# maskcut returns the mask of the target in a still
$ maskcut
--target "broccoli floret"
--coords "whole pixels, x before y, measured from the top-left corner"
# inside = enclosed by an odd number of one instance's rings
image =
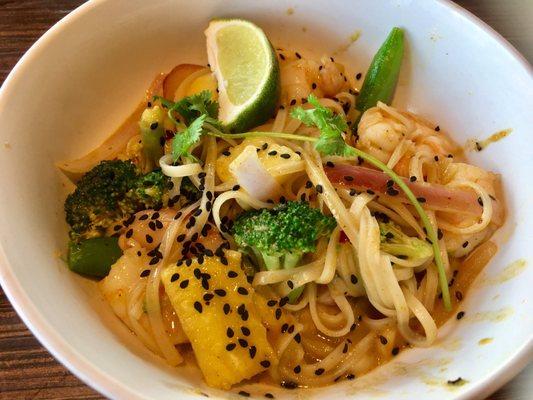
[[[261,257],[267,269],[272,270],[282,268],[293,268],[300,260],[303,254],[315,251],[317,240],[321,237],[329,235],[336,226],[336,220],[332,217],[323,215],[318,209],[311,208],[307,202],[289,202],[279,205],[272,209],[253,210],[241,214],[236,220],[233,227],[234,238],[238,246],[251,249],[256,255]]]
[[[162,205],[168,179],[158,170],[145,175],[139,175],[135,165],[129,161],[112,160],[110,161],[103,161],[86,174],[79,180],[76,190],[67,197],[64,205],[67,223],[71,226],[71,238],[76,239],[102,236],[108,228],[132,214],[144,208],[152,208]]]
[[[168,177],[163,174],[161,170],[156,170],[144,175],[139,176],[134,185],[128,192],[126,196],[125,208],[131,207],[132,209],[153,208],[159,206],[167,201],[166,196],[170,180]]]
[[[406,236],[397,225],[390,221],[388,222],[379,222],[381,245],[381,249],[390,254],[400,258],[406,258],[419,259],[431,257],[433,255],[433,251],[431,245],[423,240],[414,237]]]
[[[200,199],[202,195],[202,193],[192,182],[188,177],[184,177],[181,182],[180,191],[180,192],[183,196],[188,202],[194,202]]]

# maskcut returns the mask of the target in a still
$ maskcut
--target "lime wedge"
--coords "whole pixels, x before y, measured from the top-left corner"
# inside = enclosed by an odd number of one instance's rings
[[[218,82],[219,100],[219,118],[231,132],[243,132],[268,120],[274,114],[280,93],[280,80],[279,67],[275,53],[271,44],[263,31],[253,23],[239,19],[219,19],[211,21],[205,32],[207,42],[208,60]]]

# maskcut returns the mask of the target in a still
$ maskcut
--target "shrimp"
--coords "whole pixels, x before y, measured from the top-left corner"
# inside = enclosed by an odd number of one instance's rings
[[[282,102],[286,104],[296,103],[300,104],[305,102],[307,98],[311,93],[319,98],[324,97],[333,97],[337,94],[344,91],[348,91],[353,85],[345,74],[344,66],[335,62],[329,58],[324,58],[319,62],[298,57],[296,54],[292,55],[278,49],[278,54],[281,66],[280,70],[282,90]]]
[[[131,329],[135,331],[132,326],[131,318],[133,318],[143,327],[146,332],[151,332],[149,321],[144,309],[143,301],[141,300],[141,306],[137,308],[133,307],[133,311],[128,309],[131,302],[136,300],[129,298],[134,292],[137,287],[141,287],[140,299],[144,298],[144,284],[143,280],[147,280],[145,271],[151,271],[151,266],[149,265],[150,257],[146,254],[146,250],[136,245],[126,250],[121,258],[113,265],[109,274],[99,284],[100,290],[112,308],[115,314]],[[161,292],[161,308],[165,329],[173,344],[188,343],[188,339],[183,330],[176,314],[165,292]]]
[[[445,239],[447,249],[456,257],[461,257],[467,254],[488,237],[495,231],[495,227],[499,226],[503,223],[504,215],[503,199],[500,193],[499,186],[499,177],[498,175],[473,165],[462,163],[449,163],[444,170],[440,172],[439,180],[446,185],[456,185],[462,182],[471,182],[477,184],[490,196],[493,210],[492,214],[491,223],[481,231],[465,235],[450,232],[446,232]],[[468,226],[477,222],[477,218],[459,214],[451,213],[439,213],[439,219],[455,226],[462,227]]]
[[[358,126],[358,138],[357,147],[371,154],[386,164],[402,141],[407,141],[406,151],[398,163],[402,168],[402,173],[406,168],[407,161],[416,153],[420,153],[428,160],[437,156],[442,157],[459,153],[458,147],[450,140],[436,130],[426,121],[420,117],[408,112],[401,111],[380,102],[378,106],[368,109],[362,116]]]

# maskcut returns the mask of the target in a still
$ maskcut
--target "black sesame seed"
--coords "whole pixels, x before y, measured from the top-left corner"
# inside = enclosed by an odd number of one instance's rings
[[[387,338],[381,335],[380,334],[379,339],[382,345],[386,345],[388,342]]]
[[[302,366],[298,365],[294,367],[293,371],[297,374],[299,374],[301,371],[301,367]]]
[[[277,155],[277,151],[273,150],[269,152],[268,153],[269,156],[273,156]]]
[[[292,156],[291,155],[287,153],[284,153],[280,155],[281,158],[288,159]]]
[[[358,279],[356,275],[355,274],[351,274],[350,279],[351,283],[355,285],[356,284],[358,283]]]
[[[315,375],[319,376],[323,374],[325,371],[325,369],[323,368],[317,368],[319,369],[315,370]]]
[[[234,332],[232,328],[230,327],[228,327],[226,333],[226,334],[228,338],[232,338],[234,336]]]
[[[199,268],[195,268],[193,272],[194,276],[198,279],[201,279],[202,275],[202,274]]]
[[[417,201],[421,203],[425,203],[426,201],[427,200],[423,197],[417,197]]]
[[[188,284],[189,284],[189,280],[187,279],[185,280],[183,280],[180,284],[180,288],[184,289],[187,288]]]
[[[267,304],[270,307],[275,307],[273,306],[277,305],[278,302],[275,300],[272,299],[268,301]]]
[[[398,354],[399,354],[399,347],[394,347],[391,352],[392,355],[395,356]]]
[[[296,104],[296,99],[292,99],[290,102],[290,105],[293,106]]]
[[[466,248],[468,246],[469,242],[467,241],[465,241],[462,245],[463,248]]]
[[[386,193],[390,196],[395,196],[399,194],[399,191],[396,189],[392,187],[388,187],[390,188],[387,188]]]
[[[150,125],[150,129],[153,130],[154,130],[158,128],[158,122],[154,122]]]
[[[141,271],[140,277],[143,278],[149,276],[151,271],[148,269]],[[172,278],[171,281],[172,283]]]
[[[236,184],[238,185],[234,185],[232,188],[233,191],[238,191],[240,189],[240,185]]]
[[[369,194],[373,195],[376,193],[372,190],[370,189],[368,189],[365,191]]]
[[[159,258],[158,257],[154,257],[150,260],[149,265],[154,265],[158,263],[159,262]]]
[[[266,398],[273,399],[275,398],[273,394],[269,393],[265,393],[264,397]]]
[[[438,132],[439,130],[440,132],[440,126],[436,126],[434,130]]]
[[[294,325],[290,325],[287,331],[287,333],[291,334],[293,333],[295,328]]]
[[[443,238],[443,233],[441,229],[439,228],[437,231],[437,236],[439,240]]]
[[[349,347],[347,343],[345,343],[343,349],[342,353],[343,352],[345,355],[348,351],[348,349]]]
[[[248,346],[248,342],[244,339],[240,338],[238,339],[239,345],[243,348],[249,347]]]
[[[290,381],[282,381],[280,384],[283,388],[288,389],[295,389],[299,386],[294,382]]]
[[[253,359],[255,357],[257,350],[255,346],[251,346],[249,349],[249,354],[251,359]]]
[[[230,156],[231,155],[230,151],[226,151],[228,150],[224,151],[221,153],[225,156]]]
[[[139,220],[145,220],[149,218],[149,215],[147,214],[142,215],[140,218],[139,216]]]
[[[461,311],[457,313],[456,318],[458,320],[462,319],[464,317],[465,313],[464,311]]]
[[[310,189],[313,185],[311,181],[307,181],[305,185],[305,188],[309,189],[309,187]]]
[[[288,323],[284,323],[281,328],[281,333],[286,333],[288,329],[289,326]]]
[[[455,294],[456,299],[459,301],[461,301],[463,299],[463,295],[461,291],[456,291]]]
[[[234,278],[238,276],[238,273],[234,271],[229,270],[227,276],[230,278]]]
[[[478,197],[477,199],[478,203],[482,208],[484,204],[483,205],[483,201],[481,197]]]
[[[234,343],[230,343],[226,346],[226,350],[229,351],[231,351],[235,349],[236,348],[236,344]]]
[[[318,184],[315,188],[318,193],[323,193],[323,189],[322,185]]]
[[[133,230],[131,229],[129,229],[126,233],[126,238],[131,238],[133,234]]]
[[[282,311],[281,308],[277,308],[275,312],[275,316],[276,320],[279,320],[280,319],[282,315]]]
[[[231,309],[230,305],[227,303],[225,303],[223,307],[223,311],[225,315],[228,315],[230,313]]]
[[[221,297],[225,297],[227,293],[226,292],[224,289],[215,289],[214,291],[216,295],[220,296]]]
[[[214,295],[210,293],[205,293],[203,296],[204,301],[208,302],[211,301],[214,297]]]
[[[251,333],[250,329],[245,326],[242,326],[241,329],[242,334],[245,336],[249,336]]]
[[[237,292],[242,295],[248,295],[248,290],[246,288],[242,287],[238,287]]]
[[[439,161],[439,157],[437,154],[435,157],[434,155],[434,160],[438,162]]]
[[[355,379],[355,375],[353,374],[348,374],[346,377],[346,379],[351,380]]]
[[[247,392],[242,390],[238,392],[239,395],[244,397],[248,397],[251,395]]]
[[[196,301],[194,303],[194,307],[198,313],[202,313],[203,309],[202,304],[200,302]]]
[[[288,281],[287,282],[287,286],[291,289],[295,288],[294,287],[294,283],[290,280]]]
[[[302,342],[301,341],[301,337],[300,333],[298,333],[294,336],[294,340],[298,343]]]
[[[222,256],[220,257],[220,261],[223,265],[227,266],[229,263],[226,257]]]
[[[152,243],[153,241],[152,235],[151,237],[149,234],[146,234],[146,242],[148,243]]]
[[[261,366],[265,368],[266,368],[270,367],[270,363],[271,365],[270,361],[266,360],[264,360],[260,362]]]
[[[243,310],[245,311],[241,314],[241,318],[243,321],[247,321],[249,318],[249,312],[247,310]]]
[[[409,180],[411,181],[409,182],[415,182],[417,180],[416,176],[410,176]]]
[[[187,259],[185,262],[186,266],[188,266],[188,267],[192,265],[192,259]]]

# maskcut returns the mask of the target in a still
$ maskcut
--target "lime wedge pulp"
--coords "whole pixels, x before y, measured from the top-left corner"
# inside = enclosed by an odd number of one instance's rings
[[[219,118],[231,132],[243,132],[266,121],[272,117],[279,99],[280,89],[280,80],[279,67],[275,53],[268,39],[263,31],[251,22],[239,19],[218,19],[211,21],[205,32],[207,40],[208,62],[218,81],[219,99]]]

